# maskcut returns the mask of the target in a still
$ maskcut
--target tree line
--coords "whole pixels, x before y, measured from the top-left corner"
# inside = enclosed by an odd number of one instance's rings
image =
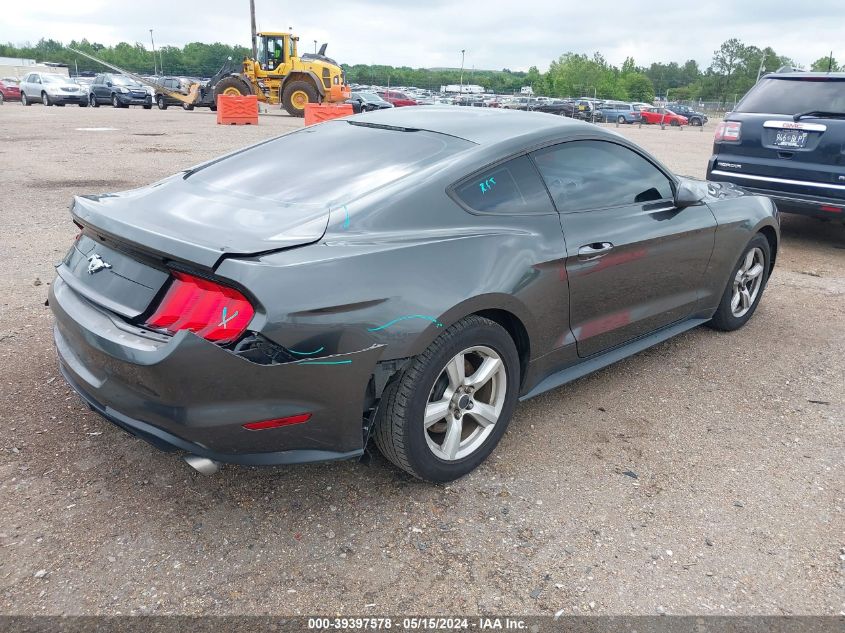
[[[535,65],[527,71],[456,69],[430,69],[367,64],[343,65],[348,81],[353,83],[400,86],[414,86],[436,90],[442,85],[463,83],[480,85],[493,92],[501,94],[515,93],[525,86],[531,86],[536,94],[560,97],[594,96],[600,98],[651,102],[657,97],[667,97],[671,100],[700,100],[731,104],[745,93],[761,75],[786,65],[795,66],[795,62],[770,47],[760,48],[734,38],[726,41],[714,53],[710,65],[703,70],[695,60],[665,63],[657,62],[642,67],[629,57],[618,67],[611,64],[598,51],[591,56],[569,52],[552,61],[547,72],[541,73]],[[208,44],[194,41],[181,47],[165,46],[156,51],[156,67],[162,67],[165,74],[207,77],[215,73],[229,57],[239,61],[250,54],[249,48],[218,43]],[[102,66],[71,51],[60,42],[42,38],[36,45],[0,44],[0,56],[29,58],[67,64],[71,70],[102,72]],[[140,43],[108,46],[83,40],[70,42],[69,46],[87,52],[115,65],[140,74],[153,73],[153,54]],[[834,58],[822,57],[812,63],[809,70],[826,71],[845,70]]]

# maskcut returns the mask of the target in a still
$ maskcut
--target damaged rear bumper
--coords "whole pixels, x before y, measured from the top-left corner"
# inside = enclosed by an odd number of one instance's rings
[[[50,289],[50,305],[57,319],[54,334],[62,375],[91,407],[113,423],[160,448],[182,450],[220,462],[250,465],[285,464],[353,458],[364,453],[363,416],[367,389],[383,347],[377,346],[351,353],[268,365],[254,363],[185,331],[165,340],[157,340],[86,301],[58,277]],[[246,423],[287,417],[308,412],[312,417],[304,423],[257,431],[242,427]]]

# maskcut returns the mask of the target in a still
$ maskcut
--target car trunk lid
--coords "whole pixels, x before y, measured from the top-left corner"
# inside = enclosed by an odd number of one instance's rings
[[[210,189],[202,180],[186,178],[183,173],[150,186],[125,192],[75,198],[72,213],[80,224],[121,242],[138,247],[155,255],[212,270],[225,256],[246,256],[313,243],[322,238],[328,224],[329,209],[326,205],[287,204]]]

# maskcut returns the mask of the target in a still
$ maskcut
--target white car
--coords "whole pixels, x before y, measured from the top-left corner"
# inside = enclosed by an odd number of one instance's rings
[[[37,72],[33,72],[26,75],[20,83],[21,103],[27,106],[40,101],[44,106],[63,106],[69,103],[75,103],[84,108],[88,105],[88,94],[86,89],[68,77],[57,74]]]

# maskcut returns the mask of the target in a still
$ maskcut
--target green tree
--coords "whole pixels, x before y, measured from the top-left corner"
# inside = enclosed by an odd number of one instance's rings
[[[832,55],[822,57],[813,62],[811,66],[811,70],[817,72],[838,72],[843,69]]]

